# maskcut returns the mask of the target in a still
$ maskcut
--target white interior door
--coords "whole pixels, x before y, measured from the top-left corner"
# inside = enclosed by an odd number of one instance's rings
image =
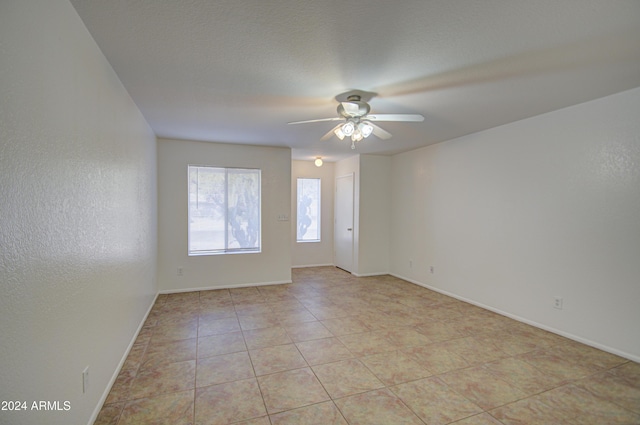
[[[334,264],[338,267],[347,271],[352,272],[353,266],[353,251],[354,233],[353,229],[354,217],[354,175],[350,174],[336,179],[335,215],[334,238]]]

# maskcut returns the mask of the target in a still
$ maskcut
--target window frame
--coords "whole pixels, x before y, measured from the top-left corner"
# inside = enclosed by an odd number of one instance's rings
[[[187,256],[202,256],[236,254],[253,254],[262,252],[262,170],[259,168],[235,167],[227,167],[210,165],[192,164],[188,164],[187,171]],[[224,205],[223,209],[224,213],[223,217],[224,229],[224,248],[218,249],[191,249],[192,233],[191,229],[192,219],[191,196],[191,176],[192,168],[207,168],[224,172]],[[229,173],[244,171],[257,174],[257,184],[258,206],[257,217],[258,231],[256,243],[257,247],[245,248],[229,248],[230,234],[229,209]]]

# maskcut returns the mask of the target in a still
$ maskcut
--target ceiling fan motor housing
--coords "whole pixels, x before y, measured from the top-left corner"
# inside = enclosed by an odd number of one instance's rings
[[[358,118],[362,117],[366,115],[370,112],[370,107],[368,103],[361,101],[361,97],[357,95],[353,95],[348,97],[346,102],[342,102],[338,105],[337,110],[339,115],[345,118]]]

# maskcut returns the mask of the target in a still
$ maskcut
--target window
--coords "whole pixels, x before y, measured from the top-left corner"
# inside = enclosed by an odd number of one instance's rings
[[[246,252],[260,252],[261,234],[261,171],[257,169],[222,168],[188,165],[189,181],[188,216],[188,255],[204,255]]]
[[[320,193],[321,183],[320,179],[298,178],[297,183],[297,242],[318,242],[321,240],[320,213],[321,197]]]

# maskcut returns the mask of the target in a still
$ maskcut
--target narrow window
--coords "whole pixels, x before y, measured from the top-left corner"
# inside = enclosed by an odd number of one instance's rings
[[[319,242],[321,238],[320,213],[321,209],[321,179],[297,178],[297,242]]]
[[[188,165],[189,185],[188,210],[188,255],[204,255],[247,252],[260,252],[261,246],[261,171],[257,169],[224,168]]]

